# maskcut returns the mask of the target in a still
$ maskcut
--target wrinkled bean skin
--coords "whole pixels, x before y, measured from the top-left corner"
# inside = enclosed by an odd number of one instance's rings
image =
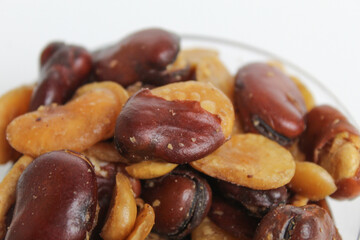
[[[184,164],[201,158],[216,150],[220,146],[224,143],[225,139],[221,129],[221,121],[217,116],[212,114],[201,108],[199,102],[193,101],[169,101],[151,94],[150,90],[144,89],[131,97],[125,105],[117,119],[115,131],[115,143],[120,153],[125,157],[135,161],[140,161],[146,159],[161,159],[171,163]]]
[[[289,205],[284,206],[280,206],[270,211],[261,221],[256,231],[254,240],[261,240],[270,238],[274,240],[305,240],[309,239],[324,240],[342,240],[331,218],[325,210],[316,205],[307,205],[303,207],[296,207]]]
[[[175,61],[180,48],[180,38],[176,35],[161,29],[146,29],[132,34],[123,39],[118,43],[97,51],[93,54],[95,79],[98,81],[114,81],[126,87],[138,81],[146,82],[149,77],[150,84],[162,85],[155,80],[158,77],[160,82],[167,78],[171,79],[175,79],[180,77],[172,77],[165,71],[167,66]],[[184,72],[178,72],[177,76],[189,75],[190,68]]]
[[[304,100],[296,86],[290,78],[277,68],[264,63],[253,63],[245,66],[238,71],[235,77],[235,101],[237,109],[241,117],[244,131],[249,132],[259,133],[277,142],[282,145],[287,145],[291,144],[292,140],[298,137],[305,129],[304,116],[306,112],[306,108]]]
[[[155,214],[155,223],[153,230],[159,234],[166,235],[171,239],[182,239],[192,231],[195,227],[199,225],[206,216],[210,208],[212,197],[212,193],[210,187],[205,180],[191,170],[178,168],[173,171],[169,174],[160,178],[145,181],[143,189],[142,198],[154,208]]]
[[[39,80],[33,94],[30,106],[30,110],[33,111],[42,105],[48,105],[52,103],[62,104],[66,102],[80,85],[83,84],[90,72],[92,67],[92,62],[90,54],[82,47],[64,44],[55,42],[50,44],[46,47],[41,55],[41,67]]]
[[[248,210],[250,214],[256,217],[263,217],[269,210],[282,204],[286,204],[288,197],[288,193],[286,187],[282,187],[274,189],[268,190],[256,190],[249,188],[230,183],[225,181],[219,180],[215,180],[213,183],[216,188],[222,195],[226,197],[234,200],[240,203]]]
[[[344,115],[343,115],[333,107],[326,105],[321,105],[312,109],[306,116],[307,128],[300,140],[300,148],[304,151],[306,155],[308,160],[317,163],[319,162],[319,154],[324,146],[331,140],[339,133],[344,132],[348,132],[351,134],[359,136],[360,134],[354,126],[350,124]]]
[[[217,197],[214,197],[212,203],[211,209],[210,209],[208,217],[218,226],[233,236],[240,239],[245,240],[251,240],[255,232],[256,227],[259,221],[257,218],[252,217],[248,215],[244,209],[242,209],[234,202]]]
[[[84,156],[73,152],[63,151],[56,151],[44,154],[35,159],[25,170],[18,181],[16,196],[16,203],[13,218],[5,239],[8,240],[25,239],[30,240],[35,239],[39,240],[44,239],[62,240],[66,239],[77,240],[83,240],[92,230],[96,221],[97,195],[97,189],[95,173],[91,164]]]

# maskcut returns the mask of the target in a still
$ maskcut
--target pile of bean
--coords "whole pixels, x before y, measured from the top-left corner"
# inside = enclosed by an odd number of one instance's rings
[[[341,239],[332,219],[325,198],[350,199],[360,195],[360,134],[337,109],[326,105],[316,106],[311,94],[299,79],[289,75],[278,62],[251,63],[240,67],[235,76],[231,75],[221,61],[216,51],[207,49],[180,49],[180,37],[170,32],[159,29],[147,29],[129,35],[113,45],[91,52],[82,47],[54,42],[45,47],[40,57],[40,72],[36,85],[19,87],[0,97],[0,163],[14,162],[13,166],[0,184],[0,239],[12,240],[23,239],[96,240],[191,239],[195,240],[230,239],[315,239],[320,240]]]

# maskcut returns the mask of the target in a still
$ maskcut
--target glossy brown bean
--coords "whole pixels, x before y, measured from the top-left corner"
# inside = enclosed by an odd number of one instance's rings
[[[149,159],[161,159],[169,162],[181,164],[197,160],[215,150],[225,141],[224,135],[221,129],[221,122],[219,117],[208,112],[201,107],[199,102],[193,101],[168,101],[164,99],[153,95],[149,90],[145,89],[140,91],[129,99],[117,119],[115,131],[115,142],[120,153],[124,156],[135,161],[139,161]]]
[[[30,110],[33,111],[42,105],[48,105],[52,103],[63,104],[70,98],[75,91],[86,79],[92,68],[92,62],[90,54],[82,47],[60,43],[54,42],[56,43],[51,43],[46,47],[41,55],[41,67],[39,80],[33,94],[30,106]]]
[[[40,68],[44,66],[47,62],[54,54],[56,52],[61,48],[65,47],[67,45],[63,42],[52,42],[46,46],[41,53],[40,58]]]
[[[235,237],[239,239],[246,240],[251,240],[255,232],[256,227],[259,221],[257,218],[252,217],[247,214],[245,210],[240,207],[235,203],[218,197],[214,197],[210,211],[208,217],[218,226]]]
[[[303,97],[294,83],[290,78],[277,68],[264,63],[252,63],[241,68],[237,73],[235,77],[235,95],[234,99],[242,120],[243,128],[245,132],[256,132],[276,141],[282,145],[287,145],[291,144],[292,140],[300,135],[305,130],[304,116],[306,112],[306,107]]]
[[[97,51],[93,54],[94,64],[94,73],[97,81],[114,81],[125,87],[130,85],[138,81],[147,82],[151,84],[160,85],[176,81],[182,80],[183,76],[188,76],[190,73],[190,68],[188,68],[173,72],[166,71],[166,67],[175,60],[180,48],[180,40],[178,36],[174,34],[161,29],[147,29],[133,33],[115,44]]]
[[[288,192],[285,186],[274,189],[266,190],[257,190],[241,186],[224,181],[218,180],[214,180],[213,184],[218,191],[224,196],[228,198],[232,199],[240,203],[249,211],[251,215],[258,217],[264,216],[269,210],[287,202],[288,196]]]
[[[280,206],[270,211],[261,221],[256,231],[254,240],[261,240],[270,238],[274,240],[288,240],[292,239],[303,240],[311,239],[322,240],[340,240],[341,238],[331,218],[325,210],[315,205],[308,205],[301,207],[296,207],[289,205]]]
[[[154,231],[167,236],[172,239],[181,239],[191,232],[195,227],[199,225],[206,216],[210,208],[212,196],[211,189],[205,180],[192,171],[184,169],[177,169],[165,176],[160,178],[146,181],[144,186],[142,196],[145,202],[151,204],[154,209],[156,218],[155,219]]]
[[[300,140],[300,147],[305,152],[307,159],[320,165],[326,169],[334,179],[337,187],[336,192],[332,194],[332,197],[342,199],[354,198],[360,194],[360,134],[356,128],[336,109],[327,105],[322,105],[314,108],[306,115],[307,123],[307,128]]]
[[[37,158],[25,169],[18,182],[16,196],[16,202],[13,219],[6,236],[6,240],[26,239],[30,240],[35,239],[39,240],[44,239],[62,239],[83,240],[92,230],[96,221],[97,195],[96,177],[91,163],[82,155],[66,151],[56,151],[44,154]]]

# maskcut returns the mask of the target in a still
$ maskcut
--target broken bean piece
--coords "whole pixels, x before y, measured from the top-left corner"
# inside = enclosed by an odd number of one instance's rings
[[[144,240],[149,234],[155,222],[155,214],[153,209],[149,204],[145,204],[143,208],[137,217],[136,220],[134,228],[131,233],[126,239],[129,240]]]
[[[154,95],[165,99],[168,101],[195,101],[200,103],[201,108],[217,116],[221,119],[221,128],[226,140],[230,137],[233,128],[235,116],[234,109],[232,103],[228,97],[221,91],[210,83],[206,83],[193,81],[188,81],[186,82],[175,83],[164,86],[152,89],[151,91]],[[176,114],[176,112],[172,112],[172,116]]]
[[[337,186],[337,191],[331,196],[338,199],[347,199],[357,197],[360,193],[360,135],[357,129],[349,123],[345,116],[335,109],[327,105],[322,105],[314,108],[306,115],[307,123],[307,128],[302,137],[300,143],[300,147],[307,154],[307,159],[320,165],[326,169],[334,179]]]
[[[104,226],[100,235],[105,240],[121,240],[125,239],[131,232],[134,226],[136,219],[137,211],[135,199],[132,192],[130,183],[127,177],[121,173],[117,173],[116,178],[116,183],[114,191],[111,205],[106,222]]]
[[[44,50],[41,56],[41,65],[39,82],[35,89],[31,100],[30,109],[31,111],[35,111],[42,105],[49,105],[53,103],[63,104],[70,99],[72,95],[81,84],[83,84],[89,74],[92,67],[92,62],[90,54],[82,47],[60,43],[55,42],[48,45]]]
[[[205,180],[192,171],[185,169],[176,169],[167,175],[160,178],[145,181],[142,196],[145,202],[151,204],[154,209],[156,218],[155,219],[154,231],[162,235],[166,235],[171,239],[181,239],[187,235],[196,227],[197,227],[206,216],[210,208],[212,196],[211,189]]]
[[[16,202],[13,219],[11,223],[5,239],[7,240],[26,239],[30,240],[34,239],[39,240],[45,239],[64,240],[62,239],[82,240],[89,236],[96,222],[97,206],[97,190],[95,173],[90,162],[82,155],[73,152],[65,151],[57,151],[44,154],[34,160],[25,170],[22,174],[18,182],[16,190]]]
[[[181,164],[196,160],[207,155],[219,147],[225,140],[224,135],[221,129],[221,121],[217,116],[212,114],[201,108],[199,102],[193,101],[169,101],[154,95],[149,90],[145,89],[140,91],[129,99],[117,119],[115,131],[115,143],[120,153],[125,157],[135,161],[158,159],[173,163]]]
[[[114,190],[117,172],[124,174],[129,180],[133,191],[134,197],[140,196],[141,190],[141,184],[139,180],[134,178],[130,177],[125,170],[125,164],[120,163],[116,163],[102,162],[91,157],[90,156],[89,160],[93,163],[96,175],[97,180],[98,192],[98,200],[100,209],[99,209],[97,225],[92,232],[91,240],[103,239],[100,237],[100,233],[105,223],[110,204]]]
[[[211,221],[215,223],[219,227],[236,238],[244,240],[252,240],[256,228],[259,221],[257,218],[252,217],[247,214],[245,210],[241,208],[233,202],[219,198],[220,197],[214,197],[210,211],[208,215]]]
[[[294,83],[290,78],[277,68],[264,63],[253,63],[242,67],[237,73],[235,77],[235,99],[236,105],[241,117],[244,131],[247,132],[259,133],[277,142],[282,145],[290,145],[294,139],[298,137],[303,132],[305,128],[304,116],[306,112],[306,108],[304,100],[300,92]]]
[[[325,210],[315,205],[307,205],[303,207],[296,207],[289,205],[284,206],[280,206],[270,211],[261,221],[256,231],[254,238],[254,240],[273,239],[273,240],[292,239],[304,240],[308,239],[325,240],[342,240],[331,218]]]
[[[295,163],[293,158],[289,151],[284,148],[277,143],[261,135],[248,133],[244,134],[235,135],[227,142],[214,152],[202,159],[189,163],[195,169],[206,174],[206,175],[239,185],[258,190],[266,190],[278,188],[283,186],[290,182],[295,172]]]
[[[20,152],[30,156],[35,157],[50,151],[64,149],[70,149],[76,151],[81,152],[98,142],[112,136],[115,127],[116,119],[127,97],[127,93],[119,84],[105,82],[86,85],[78,90],[81,94],[75,93],[76,98],[69,102],[63,106],[48,106],[42,107],[37,111],[25,114],[17,118],[10,123],[7,128],[7,138],[11,146]],[[95,88],[90,86],[96,86]]]
[[[231,235],[223,230],[215,224],[208,218],[206,217],[199,226],[194,229],[191,234],[191,239],[194,240],[241,240],[238,238],[236,238]]]
[[[6,93],[0,97],[0,164],[3,164],[9,161],[15,161],[21,155],[13,149],[9,144],[6,138],[6,129],[10,122],[17,117],[24,114],[28,111],[31,97],[33,89],[33,86],[23,86],[12,90]]]
[[[94,74],[97,81],[114,81],[126,87],[138,81],[143,82],[147,82],[148,80],[154,80],[157,76],[159,81],[164,81],[164,79],[172,75],[166,71],[168,65],[175,61],[175,60],[180,48],[180,40],[178,36],[174,34],[161,29],[146,29],[134,33],[121,40],[120,42],[100,50],[93,53],[94,65]],[[185,73],[178,73],[181,79],[183,74],[189,74],[186,70]]]
[[[224,181],[219,180],[215,180],[213,183],[215,187],[223,196],[234,200],[242,204],[246,208],[250,215],[261,218],[271,209],[287,202],[288,196],[287,188],[283,186],[279,188],[267,190],[255,190],[250,188],[244,187]]]
[[[7,224],[6,223],[8,212],[15,203],[16,193],[16,186],[21,175],[25,169],[33,160],[31,157],[26,156],[22,156],[12,167],[0,184],[0,239],[4,238],[6,232],[6,228]]]
[[[288,186],[292,190],[297,193],[314,201],[323,199],[336,191],[336,186],[334,181],[330,174],[326,170],[320,166],[314,163],[310,162],[296,162],[295,174]]]
[[[150,179],[160,177],[169,173],[170,172],[178,166],[177,164],[170,163],[159,160],[147,160],[141,162],[130,165],[126,167],[125,168],[127,173],[131,176],[138,179]]]

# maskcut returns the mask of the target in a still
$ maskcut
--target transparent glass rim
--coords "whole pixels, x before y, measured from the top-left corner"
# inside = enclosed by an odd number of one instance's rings
[[[248,50],[268,57],[271,59],[277,60],[289,67],[300,73],[320,88],[321,88],[340,106],[342,111],[356,127],[360,127],[357,122],[346,107],[344,105],[333,92],[326,87],[323,83],[311,74],[295,64],[288,60],[278,55],[266,50],[254,46],[246,43],[241,42],[228,39],[211,36],[204,35],[190,34],[185,33],[180,35],[182,39],[187,40],[204,41],[208,41],[213,43],[225,45]]]

